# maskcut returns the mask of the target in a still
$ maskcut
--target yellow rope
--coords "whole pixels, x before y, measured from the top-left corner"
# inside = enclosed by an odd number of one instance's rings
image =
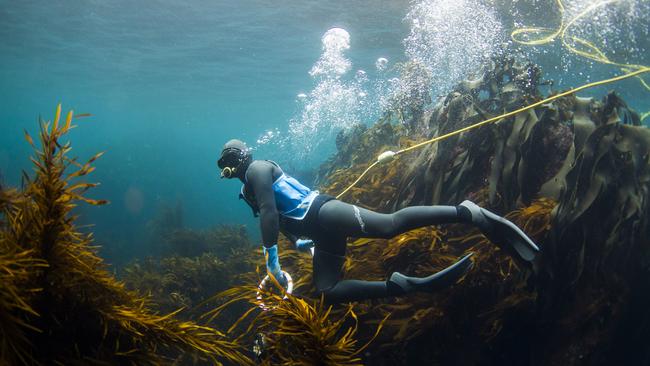
[[[567,48],[570,52],[594,61],[619,67],[624,72],[643,69],[647,67],[643,65],[619,63],[611,60],[596,46],[593,43],[573,35],[569,36],[569,31],[578,21],[594,11],[602,7],[619,2],[619,0],[606,0],[595,3],[586,8],[566,23],[564,21],[564,14],[565,10],[563,5],[562,0],[556,0],[561,19],[559,27],[556,29],[541,27],[529,27],[517,29],[511,33],[511,37],[514,42],[526,45],[542,45],[552,42],[559,36],[563,46]],[[650,85],[639,76],[638,78],[644,88],[650,91]],[[532,35],[550,33],[552,34],[537,39],[529,40]],[[585,49],[580,49],[576,47],[578,45]]]
[[[392,156],[397,156],[409,151],[417,149],[429,144],[451,137],[487,124],[492,123],[517,114],[571,94],[593,87],[615,82],[625,79],[638,76],[643,73],[650,71],[650,68],[644,66],[644,68],[615,77],[586,84],[576,88],[560,93],[537,102],[521,108],[477,123],[449,133],[439,136],[433,138],[395,152]],[[342,192],[335,197],[338,199],[344,195],[352,188],[373,168],[382,161],[380,158],[372,164],[349,186]]]
[[[642,121],[648,117],[649,115],[650,117],[650,112],[645,112],[647,113],[643,113],[640,117],[640,121]]]
[[[424,146],[503,119],[557,99],[580,91],[589,88],[614,82],[632,77],[638,78],[644,88],[650,91],[650,86],[640,75],[650,70],[647,66],[621,63],[610,60],[600,49],[591,42],[572,35],[569,42],[567,32],[582,18],[597,9],[610,4],[615,3],[619,0],[606,0],[590,5],[569,21],[565,23],[564,18],[565,9],[562,0],[556,0],[560,17],[560,23],[557,28],[537,27],[527,27],[514,30],[511,34],[512,41],[522,44],[534,46],[546,44],[552,42],[559,37],[564,47],[578,55],[594,61],[619,67],[626,74],[608,79],[590,83],[553,96],[527,106],[443,135],[431,139],[393,153],[389,151],[379,156],[378,160],[365,169],[357,179],[341,193],[336,196],[337,199],[343,196],[352,188],[372,169],[381,162],[391,160],[396,156],[419,148]],[[641,114],[641,121],[650,116],[650,112]],[[545,36],[530,40],[531,36],[540,34]],[[577,49],[577,44],[585,49]],[[385,158],[384,154],[390,155]]]
[[[557,0],[558,7],[560,15],[560,23],[559,28],[555,29],[543,27],[530,27],[517,29],[511,33],[511,38],[516,42],[521,44],[530,45],[540,45],[552,42],[562,31],[564,28],[564,7],[561,0]],[[549,35],[535,40],[530,41],[519,38],[520,35],[525,36],[524,35],[550,33],[548,32],[553,32]]]

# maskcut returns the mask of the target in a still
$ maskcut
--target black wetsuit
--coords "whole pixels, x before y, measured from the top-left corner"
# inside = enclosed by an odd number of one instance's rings
[[[341,270],[345,258],[347,237],[380,238],[390,238],[413,229],[430,225],[471,221],[471,213],[461,206],[420,206],[408,207],[391,214],[378,213],[337,200],[330,196],[320,195],[313,201],[305,217],[301,221],[279,215],[272,185],[283,173],[280,167],[269,161],[258,160],[251,163],[244,175],[239,177],[244,183],[243,196],[257,215],[259,213],[263,244],[268,248],[277,243],[278,234],[281,230],[293,243],[299,237],[308,237],[314,241],[313,276],[317,291],[324,294],[327,301],[331,303],[351,301],[399,295],[404,293],[404,289],[388,281],[340,280]]]

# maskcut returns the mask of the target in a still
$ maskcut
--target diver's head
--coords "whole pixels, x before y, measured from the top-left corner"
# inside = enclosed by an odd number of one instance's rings
[[[221,170],[221,178],[242,178],[252,160],[252,155],[249,149],[244,142],[236,139],[232,139],[225,144],[222,150],[221,155],[218,161],[218,166]]]

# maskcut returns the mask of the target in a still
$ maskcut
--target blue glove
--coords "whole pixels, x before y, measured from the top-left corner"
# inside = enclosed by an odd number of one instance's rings
[[[313,240],[309,239],[297,239],[295,243],[296,249],[299,251],[308,251],[315,246]]]
[[[275,244],[269,248],[263,247],[263,252],[266,259],[266,264],[267,272],[273,276],[282,286],[286,288],[287,282],[281,269],[279,262],[278,253],[277,255],[278,249],[277,244]]]

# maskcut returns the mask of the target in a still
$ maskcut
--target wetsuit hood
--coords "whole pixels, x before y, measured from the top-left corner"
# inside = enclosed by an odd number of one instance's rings
[[[226,143],[222,149],[220,157],[218,161],[218,165],[221,170],[221,178],[237,178],[244,180],[245,173],[252,160],[252,155],[250,150],[243,141],[236,139],[232,139]]]

